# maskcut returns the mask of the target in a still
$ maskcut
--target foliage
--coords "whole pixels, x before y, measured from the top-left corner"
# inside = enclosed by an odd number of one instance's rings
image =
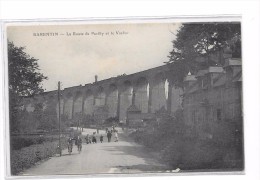
[[[48,107],[47,108],[43,110],[37,111],[32,112],[34,113],[36,117],[38,116],[42,117],[41,118],[37,120],[39,121],[40,120],[39,124],[38,129],[49,130],[58,129],[58,118],[56,110],[55,105],[51,104],[46,106]]]
[[[42,144],[38,144],[27,147],[25,147],[20,150],[12,150],[11,153],[11,171],[12,175],[16,175],[20,172],[24,170],[29,168],[39,161],[50,157],[56,154],[57,154],[57,152],[58,142],[56,141],[54,142],[43,142]],[[62,149],[66,148],[67,146],[66,139],[62,138],[61,145]]]
[[[192,24],[183,24],[178,31],[176,35],[176,39],[172,42],[173,44],[173,48],[169,56],[169,61],[167,62],[172,70],[171,72],[173,79],[175,85],[182,87],[183,78],[185,77],[188,72],[195,73],[197,70],[205,68],[211,65],[220,65],[224,63],[223,58],[223,52],[228,50],[228,53],[232,53],[233,57],[241,57],[241,28],[240,23],[196,23]]]
[[[74,114],[73,117],[72,122],[71,120],[71,125],[69,126],[82,126],[83,124],[83,114],[80,112],[78,112]]]
[[[92,123],[93,125],[94,119],[94,117],[88,114],[84,114],[83,117],[83,122],[82,122],[84,127],[89,127]]]
[[[35,135],[29,135],[31,136],[26,135],[28,136],[11,136],[11,149],[14,150],[20,150],[22,148],[30,146],[36,144],[42,144],[44,142],[51,142],[58,139],[58,137],[52,136]]]
[[[20,112],[19,105],[22,97],[29,96],[43,92],[43,87],[42,89],[41,82],[47,78],[43,74],[39,72],[39,66],[37,62],[39,60],[32,57],[25,53],[25,47],[18,47],[13,44],[13,42],[8,42],[8,60],[9,82],[9,99],[10,119],[10,123],[11,131],[19,131],[19,127],[17,123],[18,117]]]
[[[180,109],[175,115],[176,118],[164,117],[160,122],[159,126],[152,131],[149,129],[140,130],[136,131],[130,135],[135,141],[146,146],[156,151],[160,152],[161,159],[168,164],[174,169],[178,168],[187,170],[204,169],[237,168],[243,168],[243,158],[242,135],[242,126],[239,120],[235,122],[226,121],[220,122],[212,122],[211,129],[207,129],[207,123],[204,128],[200,126],[191,128],[183,123],[183,117]],[[211,137],[207,135],[211,133]]]
[[[36,128],[37,130],[38,123],[36,119],[35,121],[35,118],[32,113],[28,112],[24,110],[18,110],[15,115],[15,118],[13,119],[9,118],[15,122],[11,122],[12,128],[11,134],[12,133],[28,133],[34,131]]]
[[[14,132],[25,133],[30,133],[35,131],[36,130],[44,130],[49,131],[53,130],[58,129],[58,124],[57,115],[56,111],[54,107],[50,105],[47,106],[47,108],[44,108],[42,103],[38,103],[34,105],[34,111],[30,112],[29,112],[24,109],[25,110],[20,110],[18,111],[16,116],[15,123],[16,129],[18,129],[18,131],[12,131],[14,134]],[[63,130],[67,127],[66,122],[61,121],[61,129]]]
[[[25,47],[16,47],[12,42],[8,42],[8,56],[9,78],[9,91],[19,96],[29,96],[35,94],[37,94],[43,92],[43,90],[41,86],[41,82],[45,79],[47,79],[48,78],[42,75],[44,74],[39,73],[39,66],[37,62],[39,60],[32,57],[25,53]]]
[[[178,133],[181,133],[183,124],[182,125],[182,121],[177,120],[177,119],[170,116],[162,116],[160,120],[159,125],[152,129],[150,128],[151,129],[138,130],[131,134],[130,136],[131,136],[138,142],[145,145],[145,146],[159,150],[166,144],[168,140],[178,136]]]
[[[189,139],[185,138],[178,138],[173,141],[169,141],[171,142],[162,150],[161,156],[164,161],[173,167],[179,168],[184,170],[188,170],[193,169],[191,170],[202,169],[208,169],[223,168],[221,165],[221,161],[223,154],[223,150],[227,150],[223,148],[210,143],[206,143],[205,141],[198,141],[194,138]]]
[[[119,118],[117,117],[109,117],[111,118],[107,118],[104,123],[106,125],[112,125],[120,123],[119,122]]]
[[[226,168],[239,169],[243,169],[243,156],[241,152],[243,146],[238,146],[233,142],[231,146],[227,146],[218,143],[219,139],[204,140],[200,140],[194,137],[190,138],[180,137],[179,138],[175,138],[166,145],[161,152],[161,157],[163,160],[174,168],[179,168],[184,170],[213,169],[222,169]]]
[[[68,127],[70,127],[70,121],[67,114],[61,114],[61,129],[63,130],[67,128]]]

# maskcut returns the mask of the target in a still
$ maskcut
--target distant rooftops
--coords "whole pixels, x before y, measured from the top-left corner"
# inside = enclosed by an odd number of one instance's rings
[[[212,73],[220,73],[224,72],[224,71],[223,67],[216,66],[212,66],[207,69],[205,70],[199,70],[196,76],[197,77],[204,76],[205,74]]]
[[[241,59],[239,58],[228,58],[230,59],[226,59],[224,67],[231,66],[241,66],[242,64]]]
[[[228,80],[232,82],[241,82],[242,80],[242,73],[241,69],[239,69],[231,71],[224,69],[226,67],[231,66],[229,67],[242,66],[241,59],[237,58],[230,58],[226,60],[225,64],[224,68],[223,67],[217,66],[212,66],[208,68],[203,70],[199,70],[196,75],[191,75],[191,73],[187,73],[189,74],[184,78],[184,81],[193,82],[188,84],[187,83],[186,93],[191,93],[196,91],[200,89],[201,88],[205,88],[211,86],[213,87],[225,85],[227,81]],[[208,75],[210,73],[217,73],[217,75],[212,77],[206,77],[207,73]],[[232,72],[230,73],[226,74],[228,73],[226,72]]]

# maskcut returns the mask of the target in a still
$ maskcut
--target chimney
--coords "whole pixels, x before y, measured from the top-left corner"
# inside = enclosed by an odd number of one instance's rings
[[[95,76],[95,82],[99,81],[98,80],[98,76],[96,74]]]

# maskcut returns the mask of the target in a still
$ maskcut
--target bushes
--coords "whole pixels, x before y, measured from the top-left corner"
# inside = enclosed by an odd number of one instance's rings
[[[161,151],[161,156],[162,160],[174,168],[179,168],[185,170],[199,170],[206,169],[210,170],[215,169],[224,169],[228,168],[233,169],[243,169],[243,162],[242,157],[239,153],[236,148],[232,148],[225,146],[221,146],[217,145],[213,142],[201,141],[196,141],[195,139],[191,139],[187,140],[186,138],[181,140],[173,141],[168,145]]]
[[[198,141],[194,139],[180,138],[180,139],[173,141],[171,141],[171,143],[165,147],[161,153],[161,156],[163,160],[173,167],[187,170],[206,169],[212,169],[221,168],[223,153],[224,152],[225,152],[221,147],[217,147],[204,142]]]
[[[147,129],[141,130],[143,131],[138,130],[129,135],[135,140],[135,141],[140,143],[155,150],[160,150],[167,145],[174,139],[179,136],[182,136],[183,132],[182,133],[183,126],[182,121],[180,121],[175,118],[169,117],[170,116],[165,116],[164,118],[160,120],[160,122],[159,126],[153,128]]]
[[[146,129],[134,132],[130,135],[135,141],[160,153],[160,158],[174,169],[178,168],[188,170],[193,170],[206,169],[210,170],[215,169],[243,169],[243,154],[241,125],[227,121],[219,123],[212,123],[210,128],[203,128],[208,124],[205,124],[201,127],[196,128],[186,127],[181,119],[169,118],[166,117],[161,120],[159,127],[155,127],[153,131]],[[204,132],[202,128],[206,129]]]
[[[24,147],[26,147],[36,144],[40,144],[44,142],[57,140],[57,137],[49,136],[42,136],[36,135],[38,136],[11,136],[11,149],[14,150],[18,150]]]
[[[107,119],[105,119],[104,125],[107,126],[111,126],[119,123],[119,118],[117,117],[111,117]]]
[[[12,150],[11,153],[11,171],[12,175],[16,175],[23,170],[29,168],[37,162],[39,161],[50,157],[57,153],[58,142],[56,141],[54,142],[44,142],[41,144],[37,144],[27,147],[25,147],[19,150]],[[63,137],[62,139],[62,143],[61,147],[64,148],[66,147],[66,141]]]
[[[145,145],[145,146],[150,148],[157,149],[156,146],[159,145],[160,147],[161,142],[158,142],[158,139],[156,135],[151,132],[146,131],[142,131],[138,130],[136,131],[131,133],[130,136],[132,138],[133,138],[135,142]]]

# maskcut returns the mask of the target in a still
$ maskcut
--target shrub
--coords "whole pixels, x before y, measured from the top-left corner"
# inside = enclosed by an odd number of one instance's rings
[[[12,150],[11,153],[11,171],[12,175],[16,175],[23,170],[29,168],[39,161],[50,157],[57,153],[57,149],[58,143],[57,141],[53,142],[45,142],[41,144],[37,144],[29,146],[30,147],[25,147],[19,150]],[[65,138],[62,138],[62,143],[61,145],[62,149],[67,147],[65,146],[67,146]]]
[[[174,140],[161,151],[161,158],[168,164],[172,167],[176,169],[177,168],[188,170],[211,169],[236,168],[242,168],[242,161],[241,157],[238,152],[234,149],[224,146],[220,146],[213,143],[215,142],[199,141],[195,139],[180,138],[179,140]]]
[[[235,169],[243,169],[243,156],[242,133],[242,125],[236,122],[222,121],[224,122],[212,122],[210,125],[206,123],[197,126],[196,128],[192,127],[186,127],[183,123],[181,112],[177,117],[181,119],[171,118],[166,116],[161,119],[159,126],[155,127],[153,131],[145,129],[141,131],[136,131],[129,135],[137,142],[154,150],[160,152],[160,158],[174,169],[178,168],[188,170],[209,169],[207,170],[228,168]]]
[[[112,126],[112,125],[120,123],[119,122],[119,118],[117,117],[111,117],[107,119],[105,119],[104,125],[108,126]]]
[[[41,143],[46,142],[50,141],[51,142],[58,139],[58,137],[56,136],[43,136],[35,135],[33,136],[11,136],[11,149],[14,150],[18,150],[24,147],[27,147],[36,144],[43,144]]]

